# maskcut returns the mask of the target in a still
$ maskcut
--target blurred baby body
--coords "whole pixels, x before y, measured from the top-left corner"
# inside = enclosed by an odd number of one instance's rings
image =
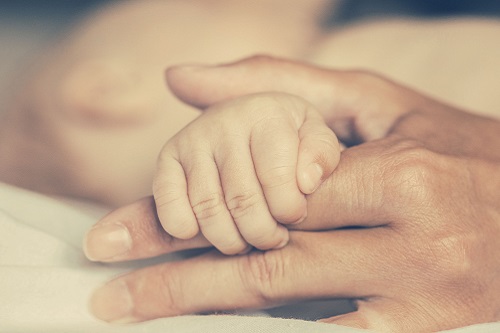
[[[249,2],[245,1],[212,0],[168,1],[149,0],[140,2],[130,1],[113,4],[88,16],[43,56],[37,58],[35,64],[19,83],[16,92],[6,104],[6,112],[0,123],[0,180],[46,193],[86,198],[112,205],[119,205],[150,194],[158,154],[167,140],[199,115],[198,111],[179,102],[167,89],[164,78],[165,68],[180,63],[221,63],[259,53],[302,59],[328,67],[374,70],[446,101],[485,113],[494,114],[499,103],[495,89],[500,85],[500,50],[496,41],[500,31],[500,22],[471,19],[432,21],[378,21],[362,23],[325,31],[320,27],[321,17],[334,8],[336,1],[320,0],[294,2],[293,6],[283,0]]]
[[[284,0],[263,1],[194,0],[182,1],[130,1],[114,3],[89,15],[55,45],[49,47],[45,54],[36,58],[17,86],[17,91],[6,104],[6,111],[0,125],[0,180],[19,186],[46,193],[87,198],[113,205],[122,204],[151,193],[151,186],[158,153],[166,141],[198,115],[197,111],[181,103],[169,93],[164,80],[164,72],[167,67],[180,63],[219,63],[258,53],[300,58],[303,52],[319,35],[318,15],[334,2],[327,0],[301,1],[292,6]]]

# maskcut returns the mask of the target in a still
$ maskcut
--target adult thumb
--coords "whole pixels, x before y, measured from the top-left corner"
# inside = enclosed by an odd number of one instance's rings
[[[277,91],[299,96],[307,100],[319,110],[325,121],[343,141],[363,141],[376,139],[384,136],[397,118],[404,110],[400,103],[405,98],[393,98],[400,95],[401,90],[399,86],[390,81],[373,74],[357,71],[341,71],[323,68],[302,62],[263,56],[254,56],[233,63],[215,66],[179,66],[168,69],[166,74],[167,82],[172,92],[182,101],[202,109],[219,102],[247,94]]]

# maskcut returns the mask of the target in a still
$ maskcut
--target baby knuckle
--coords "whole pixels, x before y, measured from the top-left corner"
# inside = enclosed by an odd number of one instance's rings
[[[247,251],[250,246],[238,236],[229,237],[226,235],[223,236],[227,236],[223,239],[216,240],[213,242],[218,250],[222,253],[226,255],[235,255],[243,253]]]
[[[259,173],[259,178],[262,186],[264,190],[271,189],[288,185],[296,185],[295,166],[282,165],[271,168],[265,171]]]
[[[239,219],[242,217],[250,215],[254,211],[258,205],[260,201],[259,194],[254,192],[246,192],[226,199],[226,205],[231,214],[234,219]]]
[[[338,150],[339,148],[339,142],[337,137],[333,131],[329,128],[325,127],[321,133],[320,131],[320,135],[321,135],[318,139],[322,144],[329,148],[329,150]]]
[[[267,250],[271,249],[275,247],[280,243],[281,243],[281,239],[280,238],[272,237],[275,235],[271,235],[266,234],[262,235],[245,235],[246,240],[253,246],[257,249],[262,250]]]
[[[321,128],[314,133],[308,134],[309,138],[314,141],[314,142],[321,150],[330,154],[335,151],[339,151],[339,143],[337,137],[331,129],[327,128]]]
[[[192,203],[192,209],[198,221],[202,221],[216,216],[223,212],[225,208],[225,204],[221,194],[219,193],[213,193],[207,195],[200,200]]]
[[[182,194],[173,189],[177,188],[176,184],[170,183],[163,180],[155,179],[153,183],[153,195],[156,205],[157,209],[162,209],[170,206],[174,204],[182,199]]]
[[[288,224],[292,223],[297,222],[304,216],[305,212],[305,206],[299,203],[291,205],[284,206],[280,207],[276,207],[272,206],[270,207],[272,215],[276,220],[284,224]]]
[[[325,132],[323,135],[315,137],[316,146],[320,149],[317,158],[317,162],[326,167],[329,171],[333,171],[329,168],[333,168],[337,164],[340,157],[340,145],[337,138],[333,132]]]
[[[286,114],[284,111],[289,102],[286,98],[282,98],[287,94],[281,93],[262,93],[258,93],[240,98],[240,101],[244,101],[243,107],[247,114],[254,116],[253,123],[252,133],[258,132],[261,133],[265,132],[266,130],[271,131],[271,126],[269,126],[270,122],[274,122],[282,125],[286,119]],[[231,126],[234,127],[234,122]]]
[[[171,160],[175,160],[174,155],[177,149],[176,150],[177,146],[175,142],[174,144],[175,139],[173,137],[171,140],[166,143],[165,144],[162,148],[158,155],[157,160],[157,165],[160,167],[167,162]]]

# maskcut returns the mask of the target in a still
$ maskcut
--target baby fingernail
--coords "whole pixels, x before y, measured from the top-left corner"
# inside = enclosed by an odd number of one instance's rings
[[[140,321],[132,315],[134,306],[132,300],[129,290],[125,282],[118,280],[114,280],[96,290],[92,296],[90,302],[90,312],[97,318],[108,322],[117,323],[130,323]]]
[[[126,254],[131,248],[132,244],[132,240],[127,228],[120,224],[112,224],[108,225],[105,225],[92,228],[87,234],[84,243],[84,251],[88,259],[95,261],[104,261],[120,255]]]
[[[289,234],[287,229],[286,234],[286,236],[284,238],[275,248],[275,249],[279,249],[285,247],[289,242]]]
[[[307,195],[313,192],[318,188],[321,183],[321,179],[323,175],[323,170],[320,165],[319,165],[315,163],[311,163],[307,168],[304,175],[304,187],[306,187],[303,189]]]

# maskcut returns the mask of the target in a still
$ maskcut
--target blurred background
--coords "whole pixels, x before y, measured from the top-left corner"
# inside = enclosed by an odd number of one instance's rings
[[[338,9],[330,17],[330,24],[344,24],[353,20],[374,17],[409,16],[417,16],[434,17],[454,15],[500,16],[500,1],[496,0],[340,0]],[[75,16],[80,15],[100,4],[112,2],[111,0],[11,0],[0,0],[0,17],[1,21],[24,17],[39,20],[51,20],[55,28],[63,26],[72,20]]]
[[[97,6],[112,2],[111,0],[0,0],[0,95],[4,89],[5,80],[1,80],[12,75],[25,60],[38,51],[47,41],[60,33],[78,17],[92,10]],[[325,25],[333,27],[348,24],[361,19],[399,17],[406,17],[410,16],[432,18],[447,16],[478,16],[500,17],[500,0],[338,0],[338,6],[330,13],[326,15]]]
[[[68,25],[77,17],[84,14],[99,5],[112,2],[112,0],[0,0],[0,41],[2,45],[0,49],[0,55],[13,52],[15,48],[34,46],[43,42],[44,38],[52,36]],[[475,15],[496,17],[500,15],[500,1],[496,0],[338,0],[339,4],[333,12],[328,15],[326,25],[331,26],[347,24],[360,19],[409,16],[424,17],[439,17],[455,15]],[[15,30],[18,41],[12,40],[9,36]]]
[[[428,18],[459,15],[464,16],[500,16],[500,1],[496,0],[342,0],[337,11],[330,16],[330,23],[335,24],[344,24],[354,20],[369,18],[376,18],[406,16],[428,17]]]

